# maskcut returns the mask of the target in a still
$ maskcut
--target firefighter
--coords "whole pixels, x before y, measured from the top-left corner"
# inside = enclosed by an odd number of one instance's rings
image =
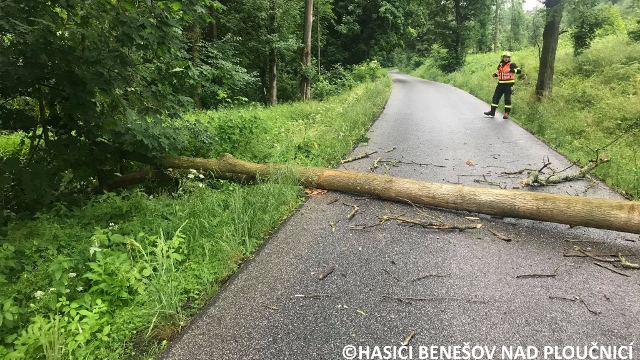
[[[502,55],[502,59],[497,68],[497,71],[491,75],[498,78],[498,83],[494,92],[490,110],[484,113],[485,115],[493,117],[495,116],[495,112],[502,96],[504,94],[505,109],[503,119],[508,119],[510,113],[512,109],[511,101],[512,89],[515,82],[516,74],[520,74],[521,72],[517,65],[510,60],[511,56],[510,52],[506,51]]]

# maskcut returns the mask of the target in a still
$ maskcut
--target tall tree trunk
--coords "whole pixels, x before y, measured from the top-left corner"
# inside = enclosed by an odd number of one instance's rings
[[[493,51],[496,52],[498,51],[498,47],[499,27],[499,15],[501,3],[501,0],[495,0],[495,11],[494,15],[493,42]]]
[[[220,173],[230,173],[257,176],[264,178],[281,171],[294,172],[303,186],[370,195],[393,201],[408,202],[456,210],[469,211],[497,216],[529,219],[559,223],[575,226],[583,226],[635,233],[640,233],[640,202],[606,199],[487,188],[444,183],[437,183],[370,173],[342,170],[336,170],[313,167],[297,167],[293,168],[275,164],[256,164],[237,159],[227,153],[219,159],[205,159],[167,156],[162,159],[160,165],[175,169],[200,169]]]
[[[217,19],[217,13],[214,5],[210,5],[209,8],[209,14],[211,18],[211,22],[208,24],[207,33],[210,42],[214,42],[218,40],[217,22],[216,17]]]
[[[461,2],[465,0],[454,0],[455,19],[456,25],[455,41],[456,53],[457,60],[461,63],[464,61],[465,46],[464,31],[464,20],[462,16],[462,6]],[[463,66],[460,63],[460,67]]]
[[[268,105],[272,106],[277,104],[277,53],[275,44],[269,44],[268,65],[268,79],[269,83],[268,88]],[[277,0],[270,0],[269,5],[270,5],[269,18],[269,32],[272,38],[276,38],[277,34]]]
[[[200,27],[195,23],[191,25],[190,33],[191,41],[192,62],[197,68],[200,64],[200,53],[199,49],[201,37]],[[201,92],[202,94],[202,84],[199,80],[195,86],[193,98],[195,105],[195,109],[202,109]]]
[[[304,28],[303,33],[303,40],[302,38],[303,46],[302,58],[303,72],[300,88],[301,92],[301,97],[302,101],[310,99],[310,85],[309,66],[311,59],[311,37],[312,31],[313,9],[313,0],[305,0]]]
[[[545,4],[546,10],[546,15],[545,26],[543,32],[543,40],[537,84],[536,85],[536,95],[539,100],[550,95],[552,91],[555,63],[555,59],[557,50],[560,31],[560,25],[563,13],[564,0],[546,0]]]
[[[277,98],[277,60],[276,49],[272,46],[269,52],[269,64],[268,75],[269,85],[268,92],[269,98],[268,102],[270,106],[276,105],[278,101]]]
[[[317,8],[316,16],[317,20],[317,57],[318,75],[320,75],[321,67],[320,63],[321,47],[321,41],[320,20],[320,0],[318,0],[317,2],[316,0]]]

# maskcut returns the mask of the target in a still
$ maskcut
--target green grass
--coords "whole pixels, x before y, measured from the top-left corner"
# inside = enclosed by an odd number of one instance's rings
[[[67,209],[60,205],[32,220],[11,223],[4,238],[0,242],[0,357],[39,359],[77,358],[88,359],[145,359],[155,356],[204,304],[245,259],[251,256],[273,230],[294,211],[304,198],[303,190],[286,172],[252,186],[242,186],[194,172],[180,179],[178,191],[150,195],[138,190],[98,196],[83,208]],[[263,108],[191,113],[181,121],[201,121],[211,126],[216,145],[209,153],[213,157],[229,150],[235,156],[247,160],[305,165],[332,166],[350,151],[380,112],[390,93],[391,81],[386,77],[361,85],[344,94],[319,103],[314,101]]]
[[[520,66],[528,76],[527,80],[516,82],[511,118],[575,162],[584,165],[598,153],[606,156],[612,161],[597,168],[595,173],[614,188],[635,199],[640,199],[640,126],[637,121],[640,117],[640,44],[632,42],[624,36],[614,35],[595,40],[591,48],[574,58],[572,48],[565,39],[561,39],[556,61],[556,67],[552,97],[541,102],[536,102],[534,93],[538,70],[537,49],[527,49],[512,53],[512,60]],[[459,71],[447,75],[437,71],[429,59],[412,73],[419,77],[448,83],[465,90],[489,103],[496,83],[491,75],[501,56],[497,54],[477,54],[468,56],[465,66]]]

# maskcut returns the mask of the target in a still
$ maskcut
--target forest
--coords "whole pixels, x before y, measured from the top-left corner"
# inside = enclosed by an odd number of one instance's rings
[[[385,72],[394,68],[427,79],[453,84],[488,102],[495,84],[490,77],[503,51],[509,51],[527,76],[517,80],[513,119],[578,164],[604,155],[612,160],[594,173],[632,201],[640,198],[640,0],[540,0],[538,9],[525,11],[523,0],[250,0],[57,0],[4,0],[0,2],[0,240],[0,359],[146,359],[156,357],[229,277],[306,197],[304,190],[286,170],[270,178],[247,181],[195,170],[162,169],[158,160],[167,154],[215,159],[226,153],[252,162],[333,167],[357,144],[368,142],[365,133],[382,109],[393,87]]]

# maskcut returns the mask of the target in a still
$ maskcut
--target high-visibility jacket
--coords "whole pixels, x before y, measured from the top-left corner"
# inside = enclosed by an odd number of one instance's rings
[[[509,62],[502,62],[497,66],[498,83],[515,83],[516,74],[520,74],[521,70],[517,66],[515,63]]]

